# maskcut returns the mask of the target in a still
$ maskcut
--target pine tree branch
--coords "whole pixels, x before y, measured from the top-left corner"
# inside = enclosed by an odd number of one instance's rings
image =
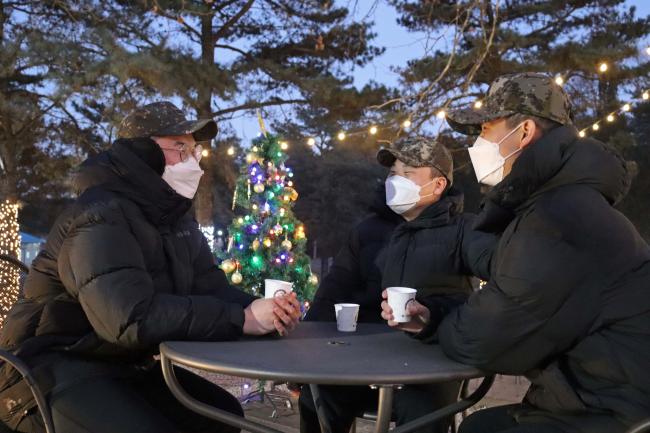
[[[292,99],[288,100],[280,99],[274,99],[269,101],[261,102],[250,102],[211,113],[212,117],[222,116],[222,115],[244,110],[273,106],[289,104],[302,104],[309,103],[309,101],[304,99]]]
[[[214,35],[213,41],[217,41],[221,38],[227,34],[230,29],[236,22],[240,20],[242,16],[246,14],[250,9],[255,1],[256,0],[249,0],[242,8],[239,12],[232,16],[227,22],[223,24],[220,28]]]

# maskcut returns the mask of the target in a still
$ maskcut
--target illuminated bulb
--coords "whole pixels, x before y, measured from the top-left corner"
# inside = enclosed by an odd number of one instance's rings
[[[606,72],[608,69],[608,64],[604,62],[603,62],[598,66],[598,70],[602,73]]]
[[[555,83],[560,86],[562,86],[564,84],[564,80],[563,77],[558,75],[558,76],[555,77]]]
[[[337,136],[338,140],[342,141],[346,138],[346,134],[343,132],[339,132]]]
[[[607,119],[608,122],[613,122],[614,120],[614,116],[611,114],[609,114],[606,119]]]
[[[402,123],[403,128],[404,127],[405,128],[409,128],[411,125],[412,124],[410,120],[408,119],[406,120]]]
[[[599,124],[595,123],[597,124],[594,124],[593,123],[592,128],[594,131],[598,131],[599,129]]]
[[[314,146],[316,144],[316,140],[312,137],[311,137],[307,140],[307,144],[310,146]]]
[[[647,91],[642,94],[642,98],[643,100],[647,100],[650,99],[650,93]]]
[[[208,149],[203,149],[201,153],[202,157],[208,157],[209,153]]]
[[[586,135],[585,131],[580,131],[579,134],[580,137],[585,137]]]
[[[257,146],[253,146],[252,151],[254,152],[258,152],[258,150],[259,150]]]
[[[631,107],[629,103],[627,103],[622,106],[622,110],[626,112],[630,111]]]
[[[483,102],[480,100],[476,100],[474,104],[474,108],[479,109],[483,106]]]
[[[283,150],[287,150],[289,146],[288,147],[288,143],[283,141],[283,142],[280,143],[281,149]]]
[[[440,119],[444,119],[446,117],[446,113],[445,110],[441,110],[435,115]]]
[[[646,48],[646,52],[649,56],[650,55],[650,46]]]
[[[369,132],[371,135],[375,135],[378,131],[378,128],[376,126],[372,126],[371,128],[370,126]]]
[[[227,153],[229,156],[233,156],[235,152],[235,151],[234,147],[230,147],[229,149],[228,147]]]

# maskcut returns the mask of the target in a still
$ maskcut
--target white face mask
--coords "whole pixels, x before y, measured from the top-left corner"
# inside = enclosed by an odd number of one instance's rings
[[[409,179],[398,175],[394,175],[387,178],[385,182],[386,190],[386,203],[395,213],[402,214],[413,208],[421,198],[433,195],[433,193],[422,196],[420,192],[422,188],[434,182],[435,179],[421,186],[418,185]]]
[[[189,157],[186,161],[171,165],[166,165],[162,178],[180,195],[189,199],[192,199],[197,191],[200,179],[204,172],[200,167],[197,159],[193,157]]]
[[[504,165],[506,160],[521,150],[519,148],[505,157],[500,154],[499,145],[523,125],[523,122],[512,130],[497,143],[485,139],[479,136],[476,140],[473,146],[468,149],[471,160],[478,182],[491,186],[494,186],[503,180]]]

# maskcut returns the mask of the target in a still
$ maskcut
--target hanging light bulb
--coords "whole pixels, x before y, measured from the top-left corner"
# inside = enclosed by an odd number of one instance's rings
[[[369,132],[371,135],[375,135],[378,131],[378,128],[375,126],[371,126],[369,130]]]
[[[646,49],[646,52],[649,56],[650,54],[650,47],[649,45]]]
[[[628,103],[627,103],[622,106],[622,110],[626,112],[630,111],[631,107],[632,106]]]
[[[314,146],[316,144],[316,140],[312,137],[311,137],[307,140],[307,144],[310,146]]]
[[[229,147],[227,151],[227,153],[229,156],[233,156],[235,154],[235,150],[234,147]]]
[[[446,116],[446,111],[444,110],[439,110],[436,115],[438,119],[444,119]]]
[[[474,104],[474,108],[476,109],[480,109],[483,105],[483,102],[480,100],[476,100]]]
[[[337,136],[338,140],[342,141],[346,138],[346,134],[345,133],[341,131],[342,132],[339,132]]]
[[[615,119],[613,114],[609,114],[606,119],[607,119],[608,122],[613,122],[614,120]]]
[[[562,76],[558,75],[555,78],[555,83],[560,86],[562,86],[564,84],[564,80]]]
[[[599,124],[596,123],[592,125],[592,129],[595,131],[598,131],[600,127],[599,128]]]
[[[599,72],[603,73],[607,71],[609,67],[607,63],[605,62],[603,62],[599,64],[598,68]]]
[[[406,119],[402,124],[403,127],[405,128],[409,128],[411,126],[412,122],[408,119]]]
[[[642,99],[645,100],[646,100],[650,99],[650,92],[646,91],[642,94]]]
[[[585,137],[586,135],[585,131],[583,130],[579,132],[579,136],[581,137]]]
[[[280,146],[282,150],[287,150],[288,148],[289,147],[287,142],[285,141],[281,142],[280,141]]]
[[[208,157],[209,155],[209,150],[207,149],[203,149],[201,152],[202,157]]]

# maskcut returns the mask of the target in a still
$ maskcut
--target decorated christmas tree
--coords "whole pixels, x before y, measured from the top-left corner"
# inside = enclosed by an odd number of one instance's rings
[[[229,237],[226,252],[221,255],[223,260],[221,266],[233,284],[253,294],[264,296],[264,279],[274,279],[292,282],[294,291],[303,302],[311,299],[318,283],[317,277],[311,272],[310,259],[304,252],[307,240],[304,225],[293,215],[292,206],[298,198],[298,193],[294,187],[292,170],[284,164],[288,158],[286,151],[289,145],[274,135],[266,133],[253,141],[250,151],[247,155],[237,182],[233,204],[236,216],[229,227]]]

